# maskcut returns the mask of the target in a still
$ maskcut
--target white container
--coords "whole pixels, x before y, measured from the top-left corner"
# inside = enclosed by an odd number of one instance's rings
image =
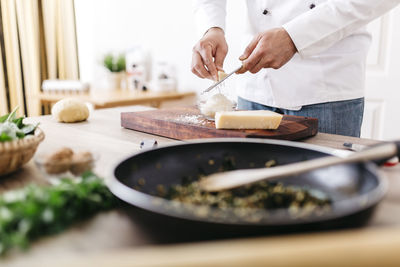
[[[154,90],[160,92],[173,92],[177,90],[177,86],[176,71],[174,66],[173,65],[163,61],[160,61],[155,64],[154,68],[153,77],[153,82]]]
[[[138,46],[126,52],[126,78],[127,86],[126,84],[127,89],[132,90],[141,90],[148,80],[149,68],[150,66],[149,55],[144,49]]]

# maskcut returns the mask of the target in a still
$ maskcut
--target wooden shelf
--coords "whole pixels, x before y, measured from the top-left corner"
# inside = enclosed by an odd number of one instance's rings
[[[44,108],[44,114],[50,114],[51,106],[58,101],[64,98],[76,98],[93,104],[95,109],[109,108],[113,107],[133,105],[147,105],[158,108],[163,102],[182,99],[186,97],[195,97],[195,92],[152,92],[154,91],[141,92],[117,89],[116,90],[87,92],[53,92],[55,93],[44,92],[40,93],[37,97]]]

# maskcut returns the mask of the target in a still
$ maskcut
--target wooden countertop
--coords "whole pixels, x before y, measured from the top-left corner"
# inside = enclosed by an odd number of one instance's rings
[[[382,169],[389,181],[389,193],[377,210],[369,224],[365,228],[318,233],[239,239],[178,245],[157,245],[151,244],[139,227],[122,211],[112,211],[101,214],[90,220],[75,226],[64,233],[39,240],[26,252],[18,252],[0,261],[1,266],[72,266],[245,266],[314,266],[342,266],[349,264],[367,266],[400,266],[400,254],[396,252],[400,246],[400,166]],[[40,126],[46,134],[46,138],[39,148],[38,153],[63,146],[69,146],[75,149],[86,149],[98,152],[100,156],[95,171],[106,178],[108,173],[119,160],[128,156],[139,149],[140,142],[145,139],[156,139],[160,145],[177,141],[120,128],[120,113],[126,111],[138,111],[151,109],[147,107],[131,106],[129,107],[95,110],[87,122],[72,124],[61,124],[56,122],[49,116],[29,118],[30,121],[41,122]],[[28,182],[39,182],[43,181],[32,160],[20,171],[0,180],[0,191],[18,187]],[[345,141],[367,145],[375,144],[377,141],[326,134],[319,134],[303,142],[340,149]]]

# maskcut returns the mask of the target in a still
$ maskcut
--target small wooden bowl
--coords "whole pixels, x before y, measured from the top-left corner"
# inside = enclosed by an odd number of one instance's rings
[[[6,175],[19,169],[31,159],[35,153],[38,146],[43,140],[45,136],[43,131],[39,128],[36,128],[34,135],[30,135],[24,138],[8,142],[0,143],[0,176]]]

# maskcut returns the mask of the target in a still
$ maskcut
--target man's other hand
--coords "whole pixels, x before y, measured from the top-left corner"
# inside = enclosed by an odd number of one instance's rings
[[[206,78],[214,80],[218,80],[218,70],[223,70],[223,64],[228,51],[228,47],[225,39],[224,32],[221,28],[210,28],[198,43],[193,47],[192,64],[191,69],[194,74],[201,78]]]
[[[278,69],[284,65],[293,57],[297,50],[291,38],[284,28],[278,28],[266,31],[259,34],[252,40],[245,50],[244,54],[239,59],[243,61],[243,67],[237,73],[242,73],[249,71],[252,73],[257,73],[263,68],[269,68]]]

